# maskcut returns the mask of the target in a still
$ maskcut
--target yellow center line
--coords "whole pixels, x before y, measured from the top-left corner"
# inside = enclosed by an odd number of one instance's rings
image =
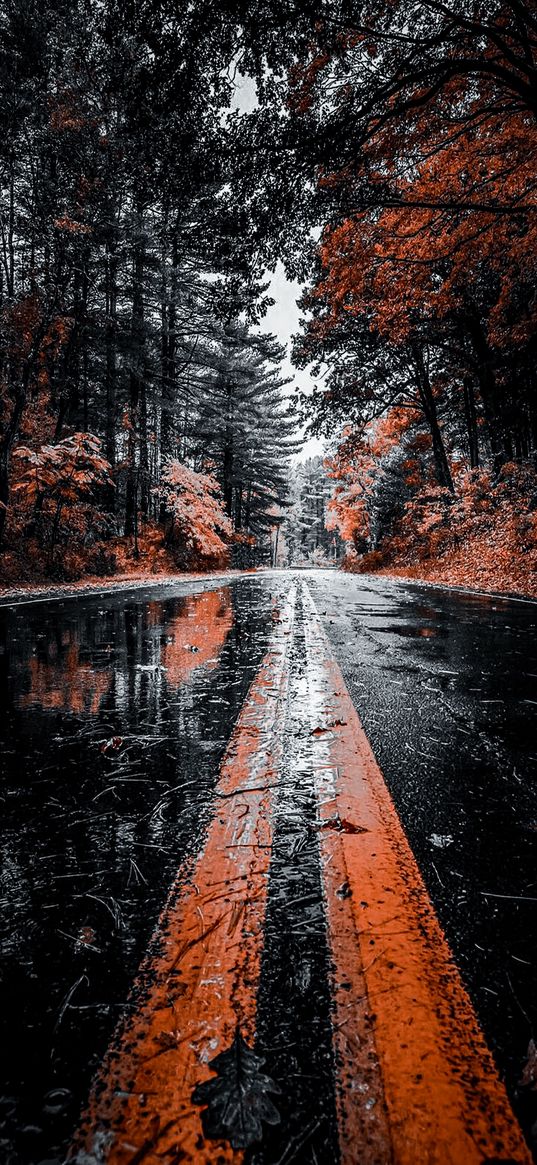
[[[530,1155],[422,879],[391,798],[332,653],[309,591],[303,590],[312,730],[312,746],[319,804],[321,849],[329,938],[333,959],[334,1047],[338,1079],[337,1097],[342,1165],[381,1165],[476,1165],[493,1159],[530,1164]]]
[[[190,866],[180,871],[165,906],[133,992],[134,1012],[117,1031],[98,1076],[68,1159],[82,1165],[150,1165],[156,1162],[240,1163],[244,1152],[232,1149],[227,1141],[205,1141],[199,1108],[191,1100],[193,1089],[212,1075],[207,1062],[231,1045],[237,1030],[252,1045],[255,1032],[255,1016],[272,838],[271,812],[272,790],[279,774],[286,708],[289,646],[291,642],[296,591],[293,587],[276,625],[271,646],[250,689],[222,763],[215,796],[213,816],[202,852]]]

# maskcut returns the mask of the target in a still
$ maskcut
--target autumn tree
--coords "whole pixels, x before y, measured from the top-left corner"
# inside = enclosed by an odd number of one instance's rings
[[[14,454],[17,470],[17,478],[14,488],[19,503],[29,514],[28,520],[42,545],[46,547],[51,565],[59,541],[68,537],[82,542],[89,536],[95,538],[100,524],[106,528],[105,516],[93,505],[88,504],[103,496],[104,487],[111,485],[111,465],[103,458],[100,439],[88,433],[76,433],[52,445],[46,445],[37,450],[18,445]]]
[[[98,504],[114,517],[110,525],[137,550],[151,524],[166,516],[157,488],[164,468],[173,459],[202,474],[214,460],[232,520],[243,527],[247,498],[260,516],[285,489],[285,472],[276,466],[281,450],[267,426],[253,425],[255,396],[268,400],[269,382],[277,394],[278,369],[260,366],[229,373],[243,385],[236,415],[244,403],[250,419],[236,435],[232,481],[205,423],[211,392],[219,397],[217,365],[226,346],[225,321],[240,318],[245,326],[257,324],[263,312],[262,262],[245,258],[249,248],[240,209],[224,196],[229,179],[234,134],[224,115],[234,90],[232,64],[240,45],[241,28],[236,11],[214,3],[195,3],[184,13],[172,5],[97,3],[66,5],[63,0],[10,0],[0,15],[0,215],[0,536],[9,546],[20,533],[9,500],[14,475],[12,455],[19,442],[39,456],[42,447],[59,447],[75,433],[88,432],[100,439],[113,476],[103,485]],[[282,430],[290,432],[283,404],[280,410]],[[256,457],[255,475],[247,458]]]
[[[197,473],[174,459],[165,465],[160,484],[156,492],[163,506],[167,519],[166,537],[168,542],[175,550],[179,560],[184,565],[191,565],[193,555],[196,560],[207,560],[211,562],[226,561],[226,551],[232,536],[232,524],[224,508],[218,483],[212,475]]]

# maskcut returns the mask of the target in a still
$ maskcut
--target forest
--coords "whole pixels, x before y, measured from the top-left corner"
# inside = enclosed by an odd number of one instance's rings
[[[144,569],[152,572],[307,561],[460,583],[537,594],[537,339],[536,224],[537,4],[532,0],[350,0],[232,2],[148,0],[6,0],[0,15],[0,573],[5,582],[48,577],[65,580]],[[312,370],[313,392],[298,391],[282,371],[285,349],[263,326],[270,275],[278,261],[302,288],[302,322],[292,350],[295,368]],[[304,430],[327,441],[326,460],[297,465]],[[247,112],[236,105],[239,81],[256,96]]]

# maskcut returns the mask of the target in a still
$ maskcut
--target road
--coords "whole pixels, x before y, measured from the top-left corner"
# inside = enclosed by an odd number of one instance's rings
[[[321,571],[253,575],[13,606],[0,609],[4,797],[2,930],[3,1042],[9,1053],[4,1093],[4,1156],[8,1165],[62,1161],[70,1143],[74,1160],[95,1161],[95,1128],[108,1121],[118,1093],[137,1095],[121,1107],[123,1150],[100,1149],[102,1161],[242,1160],[245,1153],[213,1138],[200,1102],[181,1123],[195,1148],[177,1140],[174,1115],[147,1106],[145,1128],[137,1125],[142,1092],[153,1080],[170,1101],[170,1071],[190,1080],[193,1046],[198,1067],[231,1044],[238,1014],[245,1040],[266,1060],[262,1072],[275,1082],[273,1124],[263,1122],[264,1138],[245,1155],[258,1165],[295,1161],[402,1160],[410,1143],[410,1160],[525,1160],[507,1114],[495,1131],[495,1112],[502,1110],[501,1084],[479,1080],[492,1073],[475,1015],[528,1138],[537,1116],[530,1045],[535,1025],[537,815],[534,782],[537,657],[535,605]],[[385,880],[421,904],[419,926],[407,919],[406,933],[427,932],[427,951],[399,948],[397,958],[419,967],[430,987],[440,966],[456,1015],[444,1015],[441,989],[428,1011],[439,1016],[401,1058],[397,1025],[408,1020],[412,1005],[390,1009],[390,952],[381,959],[361,960],[361,989],[351,934],[357,900],[379,852],[363,857],[379,823],[363,828],[367,789],[344,810],[346,774],[366,768],[389,829],[382,841]],[[473,1129],[474,1157],[448,1126],[449,1151],[438,1146],[454,1075],[466,1075],[483,1105],[464,1100]],[[214,883],[231,886],[234,878],[250,887],[240,901],[221,893],[231,914],[223,943]],[[173,1025],[156,1023],[170,979],[181,963],[181,991]],[[400,1062],[421,1048],[427,1068],[404,1094]],[[462,1046],[464,1059],[440,1081],[444,1063],[434,1061],[435,1042]],[[205,959],[218,961],[219,986],[200,996],[199,934]],[[345,1058],[359,1046],[366,1058],[354,1075],[352,1106],[345,1099]],[[191,1023],[215,1024],[219,1038],[202,1051]],[[420,1101],[418,1149],[409,1136],[412,1106]],[[372,1021],[358,1004],[378,992],[379,1008]],[[442,962],[452,951],[458,970],[454,980]],[[327,794],[325,770],[344,783]],[[366,1138],[368,1149],[352,1155],[357,1136]],[[419,1154],[429,1136],[437,1156]],[[341,862],[349,874],[332,882]]]

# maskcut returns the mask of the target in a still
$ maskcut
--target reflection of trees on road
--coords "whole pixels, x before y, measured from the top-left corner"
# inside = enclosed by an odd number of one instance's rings
[[[217,665],[220,652],[232,625],[233,617],[230,590],[226,589],[196,595],[187,599],[181,610],[169,623],[166,634],[166,641],[162,653],[162,664],[166,668],[168,684],[177,686],[189,679],[193,672],[205,665],[212,670]]]
[[[28,662],[28,671],[30,679],[29,691],[21,697],[20,706],[27,708],[38,705],[45,710],[69,710],[75,713],[89,712],[96,714],[110,688],[112,675],[110,667],[104,670],[95,670],[89,663],[80,661],[80,646],[75,637],[71,638],[65,651],[58,654],[57,645],[52,643],[49,658],[32,657]]]
[[[181,685],[203,666],[215,667],[233,622],[230,590],[224,589],[190,596],[172,607],[156,602],[134,609],[125,609],[105,613],[105,624],[109,632],[104,636],[93,611],[62,628],[61,634],[42,634],[32,654],[32,645],[13,643],[18,655],[22,649],[20,707],[97,714],[106,704],[113,687],[116,702],[123,703],[126,686],[124,673],[129,670],[133,697],[139,697],[144,674],[160,689],[163,678],[173,688]],[[124,649],[111,654],[113,642],[120,643]]]

